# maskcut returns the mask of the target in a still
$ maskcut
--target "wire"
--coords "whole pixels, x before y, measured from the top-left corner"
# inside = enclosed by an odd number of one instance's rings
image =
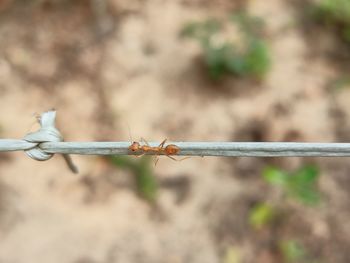
[[[31,158],[40,161],[44,161],[49,159],[56,153],[62,154],[70,170],[75,173],[79,173],[77,168],[68,154],[93,155],[141,155],[145,154],[156,155],[166,154],[166,151],[149,151],[141,152],[129,151],[130,142],[64,142],[63,137],[59,131],[55,126],[56,110],[51,110],[41,114],[39,120],[40,128],[38,131],[29,133],[21,140],[9,139],[0,139],[0,152],[17,151],[24,151]],[[286,142],[171,142],[179,149],[175,155],[188,156],[216,156],[239,157],[285,157],[289,156],[340,157],[350,156],[350,143],[308,143]],[[149,146],[168,146],[154,142],[147,145]]]
[[[350,143],[309,143],[287,142],[170,142],[176,145],[182,150],[176,155],[185,156],[216,156],[239,157],[281,157],[302,156],[325,157],[343,157],[350,156]],[[49,154],[69,154],[92,155],[137,155],[140,153],[130,152],[128,149],[130,142],[42,142],[38,147],[45,152]],[[8,140],[0,139],[0,152],[9,151],[13,151],[30,150],[38,144],[20,140]],[[149,146],[158,146],[159,142],[150,142]]]

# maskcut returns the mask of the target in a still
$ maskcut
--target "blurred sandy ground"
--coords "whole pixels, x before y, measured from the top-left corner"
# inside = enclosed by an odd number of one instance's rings
[[[195,43],[179,39],[178,34],[185,22],[213,15],[221,16],[237,6],[239,2],[225,1],[159,1],[125,1],[111,0],[105,5],[97,1],[8,1],[0,1],[0,58],[1,138],[21,138],[30,130],[35,130],[33,115],[54,107],[58,110],[58,126],[67,141],[129,140],[127,122],[130,127],[133,139],[144,137],[151,141],[170,140],[217,141],[252,140],[257,132],[262,140],[284,140],[296,130],[300,141],[331,141],[335,139],[333,123],[329,116],[330,103],[321,87],[336,74],[323,58],[308,59],[306,55],[308,47],[297,28],[287,26],[295,22],[295,13],[285,0],[249,1],[248,10],[266,19],[274,65],[266,81],[259,84],[247,81],[227,81],[223,90],[203,78],[194,61],[201,51]],[[243,169],[249,178],[258,177],[263,161],[256,159],[195,158],[179,163],[162,158],[155,170],[158,180],[182,178],[187,182],[189,190],[182,202],[178,203],[176,197],[181,188],[161,188],[157,210],[136,195],[130,174],[118,170],[100,157],[72,156],[82,172],[77,176],[70,174],[60,156],[43,163],[33,161],[19,152],[1,155],[0,176],[0,262],[216,262],[220,262],[226,246],[236,245],[247,262],[253,262],[262,252],[256,251],[243,230],[247,227],[244,222],[250,200],[262,195],[264,187],[259,181],[251,181],[235,176]],[[306,223],[313,234],[326,240],[331,238],[325,218],[333,209],[326,211],[321,209],[316,220]],[[331,200],[349,206],[344,200],[346,195],[331,179],[323,180],[324,191],[333,193]],[[345,236],[350,236],[348,224],[348,211],[334,219]],[[345,90],[339,102],[349,114],[347,103],[350,93]],[[285,160],[285,166],[296,167],[301,163],[299,159]],[[272,257],[264,252],[260,262],[273,262]],[[322,230],[314,233],[313,224]],[[240,199],[249,200],[242,204]]]

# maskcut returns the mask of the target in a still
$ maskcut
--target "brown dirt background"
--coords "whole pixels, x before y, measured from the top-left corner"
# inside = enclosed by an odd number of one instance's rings
[[[330,81],[349,70],[348,59],[332,35],[317,28],[300,23],[303,1],[274,0],[245,2],[250,13],[264,17],[274,66],[263,83],[233,79],[220,84],[207,81],[195,62],[201,50],[195,42],[182,40],[177,36],[185,22],[212,16],[223,17],[245,1],[215,0],[112,0],[108,1],[48,0],[27,1],[1,0],[0,5],[0,89],[1,108],[0,121],[2,138],[20,138],[33,129],[34,114],[55,107],[58,111],[58,126],[67,141],[129,140],[127,122],[134,138],[144,137],[153,142],[168,138],[175,141],[297,141],[320,142],[345,141],[349,140],[350,89],[344,89],[333,95],[328,88]],[[161,187],[156,209],[136,195],[133,181],[128,173],[118,170],[101,157],[72,156],[82,172],[77,176],[72,176],[59,156],[45,163],[32,161],[21,152],[0,154],[0,262],[70,262],[74,263],[145,262],[222,262],[228,248],[236,248],[243,262],[281,262],[280,254],[270,245],[274,239],[295,238],[302,242],[317,262],[350,262],[350,182],[348,158],[279,158],[269,159],[247,158],[195,158],[179,163],[163,158],[154,170]],[[269,163],[292,170],[306,162],[317,163],[321,168],[320,188],[324,196],[324,204],[316,209],[288,202],[291,218],[273,230],[253,231],[247,221],[249,209],[260,200],[274,199],[274,190],[264,183],[260,176],[262,168]]]

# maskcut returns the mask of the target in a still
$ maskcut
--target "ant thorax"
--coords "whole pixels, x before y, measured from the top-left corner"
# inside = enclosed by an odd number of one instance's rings
[[[180,152],[180,148],[177,146],[173,144],[169,144],[171,145],[167,145],[165,148],[165,153],[168,155],[175,155],[179,153]]]

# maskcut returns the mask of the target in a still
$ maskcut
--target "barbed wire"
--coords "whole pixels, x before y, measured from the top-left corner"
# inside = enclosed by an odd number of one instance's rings
[[[62,154],[72,172],[77,173],[78,169],[73,163],[69,154],[92,155],[138,155],[142,154],[153,155],[168,155],[165,151],[134,152],[129,149],[131,142],[64,142],[62,136],[55,126],[56,111],[52,110],[42,114],[38,119],[41,127],[38,131],[27,134],[22,140],[10,139],[0,139],[0,152],[17,151],[24,151],[30,157],[39,161],[44,161],[49,159],[55,154]],[[311,157],[345,157],[350,156],[350,143],[314,143],[292,142],[171,142],[172,145],[176,145],[180,150],[175,155],[184,156],[202,156],[251,157],[302,157],[306,156]],[[147,145],[153,147],[159,146],[159,142],[151,142]]]
[[[170,142],[176,145],[182,150],[175,155],[184,156],[215,156],[238,157],[317,157],[345,157],[350,156],[350,143],[309,143],[287,142]],[[139,155],[139,152],[131,152],[128,148],[131,142],[42,142],[38,147],[42,152],[52,155],[57,153],[60,154],[99,155]],[[22,140],[14,140],[0,139],[0,152],[13,151],[29,151],[36,147],[38,143],[33,143]],[[150,142],[149,146],[155,147],[159,145],[159,142]],[[156,153],[148,152],[148,155],[163,155],[166,153]]]

